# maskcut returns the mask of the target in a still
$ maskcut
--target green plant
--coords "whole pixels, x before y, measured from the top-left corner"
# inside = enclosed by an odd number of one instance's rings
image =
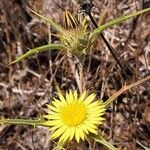
[[[87,28],[86,19],[79,16],[80,19],[78,20],[74,17],[68,12],[65,13],[65,27],[62,27],[56,23],[51,19],[49,19],[39,14],[32,10],[31,11],[40,18],[44,20],[52,26],[53,26],[58,33],[55,35],[59,38],[60,44],[56,44],[52,43],[37,48],[29,49],[30,50],[26,53],[18,57],[17,59],[10,63],[10,64],[14,64],[31,55],[34,54],[45,51],[50,50],[57,50],[55,49],[65,52],[70,52],[74,54],[79,57],[80,57],[84,54],[88,53],[89,48],[91,47],[93,43],[98,37],[100,33],[114,25],[118,24],[131,18],[146,12],[150,11],[150,8],[146,8],[146,9],[130,14],[122,16],[118,18],[108,22],[92,31],[88,31]]]

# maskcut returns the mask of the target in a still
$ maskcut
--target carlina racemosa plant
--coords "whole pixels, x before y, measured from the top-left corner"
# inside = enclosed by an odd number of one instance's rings
[[[65,146],[71,141],[81,142],[81,140],[84,141],[91,137],[92,138],[97,142],[101,143],[109,149],[114,150],[115,150],[119,149],[115,147],[104,139],[98,132],[98,126],[102,124],[104,124],[103,123],[105,119],[105,111],[110,104],[111,103],[121,94],[125,91],[130,89],[150,79],[150,76],[147,77],[127,86],[124,86],[117,92],[106,101],[101,100],[97,99],[95,93],[88,95],[87,91],[85,91],[80,95],[77,94],[77,91],[71,91],[70,89],[68,93],[67,91],[64,97],[61,91],[57,86],[57,90],[58,98],[53,98],[53,99],[50,104],[47,105],[47,114],[42,116],[41,118],[35,119],[34,120],[30,119],[6,119],[3,117],[1,117],[0,122],[1,125],[9,124],[22,125],[31,125],[35,127],[38,126],[43,126],[48,127],[52,134],[50,138],[51,140],[55,140],[54,139],[58,140],[57,144],[56,149],[64,149]]]
[[[77,91],[73,91],[69,90],[64,96],[60,89],[57,87],[58,98],[53,98],[50,104],[47,105],[47,114],[42,116],[43,117],[34,120],[30,119],[8,119],[1,116],[0,123],[1,125],[8,124],[22,125],[43,126],[48,127],[52,134],[50,139],[57,140],[57,149],[62,149],[71,141],[75,141],[79,143],[80,141],[84,141],[91,136],[95,141],[105,145],[108,149],[117,150],[116,148],[104,139],[98,132],[98,126],[104,122],[105,118],[105,111],[110,104],[121,94],[125,91],[130,89],[150,79],[150,76],[147,77],[127,86],[123,86],[119,91],[112,96],[105,102],[101,100],[97,99],[95,93],[88,95],[87,91],[82,92],[81,95],[78,95]],[[37,13],[32,10],[31,11],[39,17],[43,19],[56,29],[57,33],[56,35],[59,39],[59,44],[50,43],[50,44],[42,46],[37,48],[31,49],[23,55],[18,57],[15,61],[11,62],[11,65],[33,54],[49,50],[57,49],[62,51],[66,53],[71,53],[80,58],[82,58],[82,55],[88,53],[88,50],[93,43],[97,38],[102,31],[112,26],[135,16],[141,14],[150,10],[150,7],[145,9],[125,16],[120,17],[109,22],[103,25],[92,31],[87,30],[87,22],[85,18],[80,17],[77,19],[71,15],[68,11],[65,12],[64,19],[64,27],[62,27],[56,23],[51,19],[46,18],[43,16]]]
[[[78,18],[76,18],[67,11],[65,12],[64,19],[64,25],[63,27],[53,21],[52,19],[48,18],[45,17],[30,9],[31,11],[32,12],[40,18],[44,20],[54,28],[57,32],[56,36],[59,38],[59,44],[51,43],[48,44],[43,46],[31,49],[29,49],[29,51],[22,55],[12,62],[9,64],[13,64],[33,54],[49,50],[56,50],[56,49],[64,52],[67,53],[69,52],[75,55],[79,58],[82,58],[82,55],[87,54],[89,49],[93,44],[93,43],[99,36],[99,34],[108,28],[114,25],[118,24],[131,18],[146,12],[150,11],[150,7],[145,9],[132,13],[133,14],[124,15],[118,18],[108,22],[105,24],[100,26],[92,31],[89,31],[87,27],[88,26],[87,21],[81,14],[78,14]]]

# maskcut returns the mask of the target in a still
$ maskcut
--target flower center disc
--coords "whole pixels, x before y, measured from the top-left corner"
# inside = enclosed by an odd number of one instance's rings
[[[61,114],[61,118],[64,123],[64,124],[72,126],[80,124],[86,117],[86,113],[87,111],[85,105],[83,103],[79,103],[75,102],[71,104],[68,104],[61,109],[61,113],[59,114]]]

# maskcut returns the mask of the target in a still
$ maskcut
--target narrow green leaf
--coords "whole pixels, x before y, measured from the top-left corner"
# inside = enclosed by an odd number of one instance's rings
[[[57,31],[62,33],[63,29],[63,28],[52,20],[52,19],[45,17],[42,15],[29,8],[32,13],[33,13],[40,18],[44,20],[54,27]]]
[[[108,22],[105,24],[100,26],[93,31],[90,36],[90,40],[92,43],[95,39],[96,38],[98,37],[100,33],[112,26],[118,24],[131,18],[146,12],[150,11],[150,7],[133,13],[132,14],[124,15],[118,18],[114,19],[113,20]]]
[[[46,45],[39,47],[31,49],[27,52],[24,54],[20,56],[15,60],[8,65],[13,64],[14,64],[26,58],[26,57],[30,57],[29,56],[37,53],[46,51],[51,49],[52,50],[57,50],[55,49],[59,50],[63,50],[67,51],[67,48],[64,46],[60,44],[50,44]]]
[[[42,124],[46,121],[42,119],[33,119],[35,120],[31,119],[9,119],[1,118],[0,121],[0,125],[10,124],[13,125],[31,125],[35,127],[36,126],[45,126]]]
[[[107,142],[103,137],[102,139],[102,136],[95,135],[94,137],[93,137],[96,142],[100,143],[106,147],[110,150],[120,150],[118,148],[114,147],[111,143]]]

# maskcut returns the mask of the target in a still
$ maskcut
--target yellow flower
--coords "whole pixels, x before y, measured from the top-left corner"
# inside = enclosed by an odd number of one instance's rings
[[[85,140],[85,137],[90,133],[97,134],[97,131],[98,125],[102,124],[102,121],[105,120],[102,116],[104,115],[105,111],[105,106],[103,102],[101,101],[94,101],[94,100],[96,96],[94,93],[88,96],[86,91],[84,91],[82,95],[78,97],[77,91],[72,92],[70,89],[70,91],[66,93],[65,98],[60,91],[58,94],[59,99],[53,99],[52,104],[48,105],[48,114],[44,116],[42,116],[48,120],[46,121],[45,121],[44,125],[49,126],[51,131],[54,131],[51,137],[53,139],[59,138],[59,142],[64,142],[62,143],[68,142],[74,139],[78,142],[82,139],[83,140]]]

